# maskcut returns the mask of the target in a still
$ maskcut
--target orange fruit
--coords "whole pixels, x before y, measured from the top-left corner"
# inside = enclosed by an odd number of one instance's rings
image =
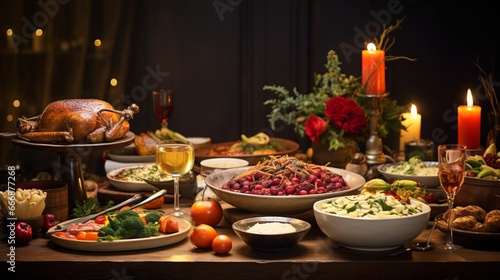
[[[164,196],[162,196],[150,202],[146,203],[143,207],[146,209],[158,209],[162,207],[164,203]]]
[[[217,235],[216,231],[212,226],[205,224],[201,224],[197,226],[194,226],[189,235],[190,242],[196,247],[202,249],[211,248],[212,244],[212,242]]]
[[[212,244],[212,248],[215,253],[220,254],[228,254],[232,248],[232,241],[230,237],[226,235],[218,235],[213,239]]]
[[[209,199],[207,200],[195,201],[191,207],[191,216],[193,221],[195,225],[206,224],[215,227],[221,220],[223,216],[223,210],[221,204],[217,200]]]

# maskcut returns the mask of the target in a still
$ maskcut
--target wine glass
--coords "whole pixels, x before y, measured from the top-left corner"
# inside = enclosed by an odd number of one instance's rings
[[[460,249],[462,247],[453,243],[453,236],[454,204],[455,195],[459,192],[464,181],[465,173],[464,166],[465,168],[466,154],[466,146],[457,144],[438,145],[438,161],[439,169],[438,173],[441,186],[446,195],[448,204],[448,223],[446,243],[439,246],[437,246],[446,250]]]
[[[152,92],[154,109],[157,116],[160,119],[162,128],[166,128],[168,124],[168,121],[172,114],[173,110],[173,90],[169,90],[161,89],[161,90]]]
[[[195,159],[194,147],[191,142],[184,140],[177,139],[175,140],[167,140],[161,141],[156,144],[156,163],[160,170],[167,174],[172,176],[174,181],[174,211],[170,213],[170,215],[185,219],[190,217],[180,210],[179,195],[179,179],[180,177],[189,173],[193,167]]]

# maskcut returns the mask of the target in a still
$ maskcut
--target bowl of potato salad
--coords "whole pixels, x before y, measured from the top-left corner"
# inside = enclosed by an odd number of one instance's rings
[[[391,250],[399,247],[417,237],[426,227],[430,217],[431,208],[427,204],[415,199],[410,199],[409,202],[386,195],[382,192],[367,193],[324,199],[316,202],[313,206],[314,216],[319,227],[326,236],[344,247],[356,250],[369,251],[378,251]]]

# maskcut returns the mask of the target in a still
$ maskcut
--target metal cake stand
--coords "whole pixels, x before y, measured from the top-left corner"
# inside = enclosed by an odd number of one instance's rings
[[[135,134],[129,131],[123,138],[112,142],[98,143],[59,144],[43,143],[36,143],[17,138],[11,139],[14,144],[23,148],[31,149],[41,151],[52,151],[58,153],[59,157],[58,171],[59,171],[58,177],[60,181],[66,183],[68,187],[68,200],[69,214],[75,205],[75,201],[85,200],[87,196],[84,186],[84,181],[82,167],[82,155],[95,151],[107,150],[111,149],[125,147],[134,142]]]

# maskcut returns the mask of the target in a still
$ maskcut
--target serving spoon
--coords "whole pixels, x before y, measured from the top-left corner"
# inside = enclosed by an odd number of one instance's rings
[[[413,246],[407,248],[403,248],[388,255],[391,256],[396,256],[401,254],[412,250],[421,251],[429,251],[434,249],[435,247],[434,245],[430,243],[431,237],[436,227],[436,223],[434,223],[429,233],[429,235],[426,242],[424,243],[416,243],[412,245]]]
[[[433,250],[435,246],[432,244],[430,244],[431,237],[436,227],[436,223],[434,223],[429,233],[426,243],[416,243],[412,245],[412,247],[414,250],[421,251],[426,251]]]

